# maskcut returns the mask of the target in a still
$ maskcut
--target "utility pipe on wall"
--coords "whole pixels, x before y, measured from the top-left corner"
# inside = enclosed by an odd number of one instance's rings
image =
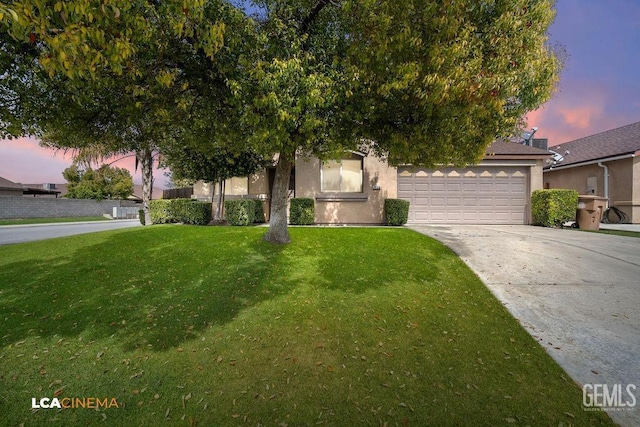
[[[598,166],[599,166],[604,169],[604,196],[607,200],[606,201],[606,206],[608,209],[609,205],[609,171],[608,166],[604,165],[602,162],[598,162]]]

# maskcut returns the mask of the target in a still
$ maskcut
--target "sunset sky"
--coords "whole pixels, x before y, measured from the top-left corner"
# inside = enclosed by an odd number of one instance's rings
[[[536,138],[548,138],[550,146],[640,121],[640,0],[557,0],[557,18],[549,31],[550,42],[563,44],[569,54],[558,90],[553,99],[538,110],[528,114],[528,124],[539,128]],[[15,182],[28,183],[64,183],[61,172],[71,164],[70,156],[39,147],[37,140],[23,139],[0,142],[0,176]],[[134,172],[134,160],[128,157],[113,165],[130,169],[136,183],[141,181],[139,172]],[[155,186],[165,187],[166,179],[159,170],[155,177]]]

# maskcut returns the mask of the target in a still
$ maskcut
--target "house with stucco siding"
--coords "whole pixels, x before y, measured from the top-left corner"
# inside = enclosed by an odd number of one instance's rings
[[[593,135],[549,147],[554,154],[554,159],[544,169],[544,188],[565,188],[577,190],[579,194],[593,195],[608,198],[608,207],[614,207],[625,213],[629,223],[640,224],[640,121],[631,124]]]
[[[479,164],[461,168],[446,166],[431,169],[408,166],[392,167],[369,150],[347,152],[340,159],[323,161],[317,158],[297,157],[290,181],[290,197],[312,198],[315,203],[315,222],[319,224],[384,224],[384,200],[388,198],[402,198],[410,201],[409,222],[415,224],[527,224],[531,223],[530,204],[531,192],[543,187],[542,170],[550,156],[547,151],[517,143],[497,141],[487,148],[484,158]],[[228,179],[225,184],[225,198],[251,198],[263,200],[268,215],[271,192],[275,175],[275,168],[268,168],[248,177]],[[193,197],[208,201],[217,199],[213,185],[199,181],[195,184]]]

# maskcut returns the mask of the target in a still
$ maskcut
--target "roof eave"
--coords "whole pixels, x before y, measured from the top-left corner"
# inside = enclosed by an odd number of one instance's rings
[[[544,172],[555,170],[566,169],[596,164],[604,162],[609,162],[631,158],[635,157],[640,155],[640,151],[632,152],[620,155],[606,157],[578,162],[570,164],[562,165],[553,165],[544,168]]]

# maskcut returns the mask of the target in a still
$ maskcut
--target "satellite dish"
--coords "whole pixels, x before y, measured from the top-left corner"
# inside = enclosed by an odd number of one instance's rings
[[[538,127],[532,127],[530,131],[526,131],[521,134],[522,139],[524,140],[523,143],[525,145],[531,146],[531,139],[532,141],[534,135],[538,129]]]

